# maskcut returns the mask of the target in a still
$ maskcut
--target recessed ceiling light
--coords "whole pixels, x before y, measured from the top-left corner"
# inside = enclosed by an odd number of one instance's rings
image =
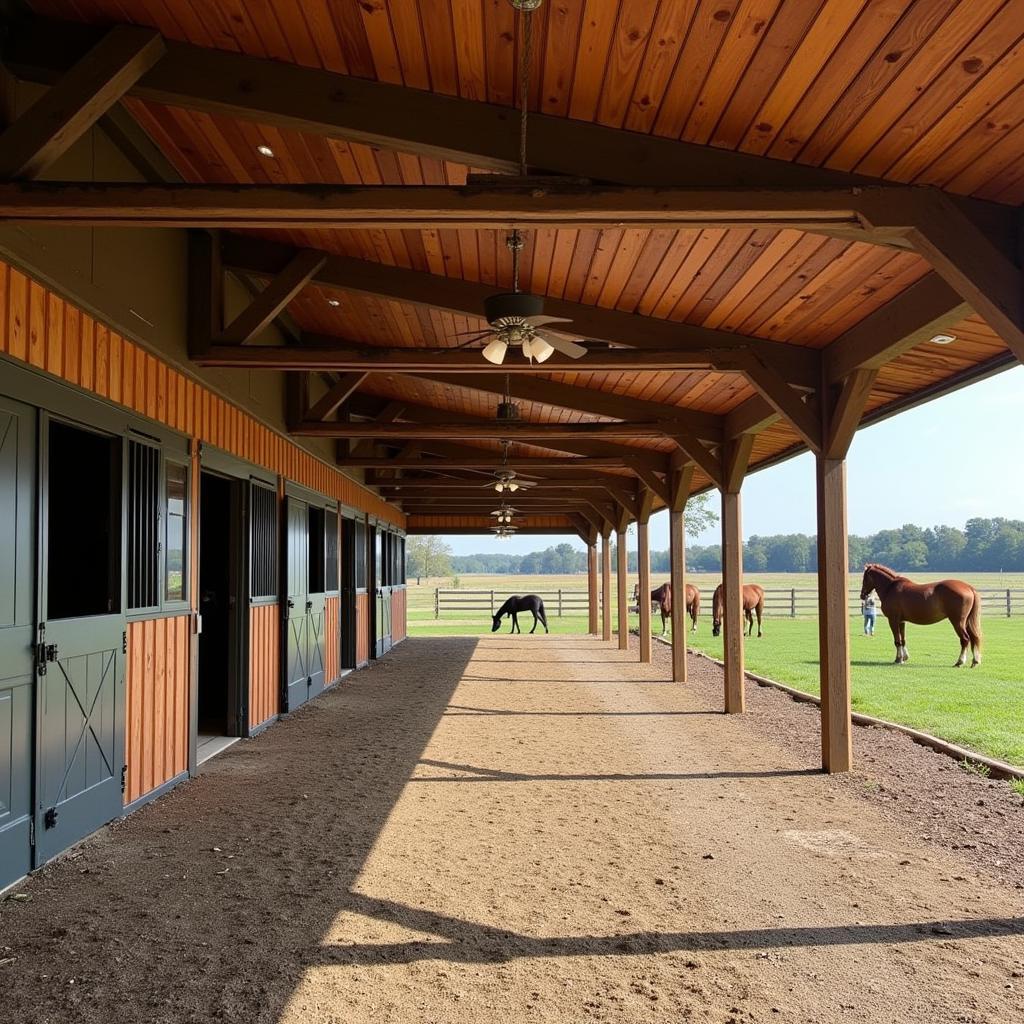
[[[340,306],[340,301],[335,298],[331,298],[327,300],[328,305],[333,306],[331,307],[336,307]]]
[[[937,334],[930,339],[930,343],[940,345],[949,345],[957,340],[956,336],[948,334]]]
[[[269,158],[273,158],[275,155],[270,146],[263,144],[256,147],[258,153],[263,156]]]

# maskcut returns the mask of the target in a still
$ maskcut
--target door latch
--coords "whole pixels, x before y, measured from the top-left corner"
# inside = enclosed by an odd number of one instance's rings
[[[58,816],[58,811],[54,806],[45,811],[44,818],[44,828],[48,830],[56,827]]]

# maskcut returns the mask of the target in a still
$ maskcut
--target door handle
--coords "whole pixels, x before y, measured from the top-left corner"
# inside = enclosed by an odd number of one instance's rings
[[[287,601],[287,605],[288,609],[292,609],[296,606],[293,600],[289,598]]]
[[[307,613],[311,612],[313,607],[313,601],[307,601],[305,607]]]

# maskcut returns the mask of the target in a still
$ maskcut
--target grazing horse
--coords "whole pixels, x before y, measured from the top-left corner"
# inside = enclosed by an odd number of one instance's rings
[[[527,595],[522,597],[514,596],[506,600],[493,617],[492,632],[496,632],[500,627],[502,618],[507,615],[511,615],[512,627],[509,633],[520,632],[517,616],[518,612],[529,611],[533,614],[534,622],[530,634],[534,633],[539,619],[547,634],[549,631],[542,599],[536,595]]]
[[[895,664],[908,662],[905,631],[906,622],[928,626],[948,618],[961,642],[961,652],[953,667],[963,667],[969,645],[972,653],[972,668],[980,664],[982,651],[981,600],[977,591],[965,582],[953,579],[919,585],[881,564],[869,564],[865,566],[862,587],[862,601],[873,590],[879,594],[882,612],[889,621],[896,649]]]
[[[762,625],[762,620],[764,608],[764,590],[758,585],[742,585],[742,611],[748,625],[744,635],[752,636],[754,614],[756,614],[758,630],[757,634],[759,638],[763,636]],[[721,630],[724,608],[724,584],[719,584],[713,595],[713,635],[718,636]]]
[[[663,627],[662,636],[667,630],[667,623],[672,613],[672,584],[667,582],[651,591],[650,596],[652,607],[656,605],[661,615]],[[692,623],[691,632],[696,632],[700,605],[700,590],[691,584],[686,584],[686,612],[690,615]],[[639,608],[639,583],[634,587],[633,602]]]

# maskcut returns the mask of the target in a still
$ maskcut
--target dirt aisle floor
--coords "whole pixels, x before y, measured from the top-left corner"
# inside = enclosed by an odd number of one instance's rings
[[[633,654],[585,637],[502,636],[411,639],[370,670],[354,675],[312,706],[212,761],[199,778],[94,838],[20,887],[32,899],[0,903],[0,1021],[97,1022],[499,1022],[660,1021],[911,1022],[981,1024],[1024,1021],[1024,893],[981,873],[957,853],[937,848],[840,781],[816,772],[816,756],[766,732],[756,716],[743,719],[718,714],[714,665],[693,661],[694,683],[684,688],[665,681],[665,657],[640,667]]]

